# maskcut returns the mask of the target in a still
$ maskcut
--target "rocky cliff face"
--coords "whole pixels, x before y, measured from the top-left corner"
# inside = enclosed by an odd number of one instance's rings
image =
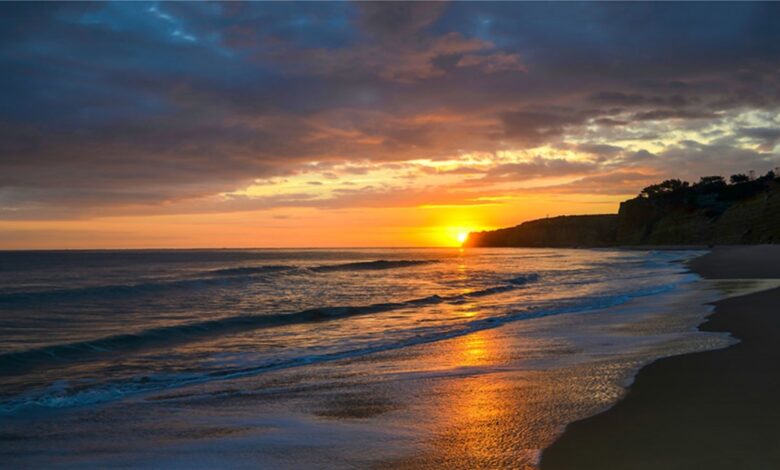
[[[737,203],[728,208],[719,218],[714,228],[713,243],[720,244],[741,244],[780,243],[780,184],[775,184],[773,189],[757,195],[751,199]]]
[[[619,245],[699,245],[711,243],[714,227],[714,220],[706,209],[698,209],[689,205],[658,204],[643,198],[637,198],[621,203],[618,215],[619,220],[616,241]]]
[[[566,247],[592,247],[646,245],[694,245],[780,243],[780,181],[770,180],[758,187],[742,192],[731,189],[717,193],[703,193],[689,192],[670,197],[653,198],[639,197],[623,202],[617,215],[563,216],[526,222],[515,227],[485,232],[471,233],[466,243],[467,246]]]

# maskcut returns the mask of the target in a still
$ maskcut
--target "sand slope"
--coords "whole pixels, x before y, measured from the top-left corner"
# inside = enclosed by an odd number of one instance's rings
[[[724,300],[716,303],[716,311],[701,328],[710,331],[729,331],[742,342],[726,349],[664,359],[644,368],[639,374],[627,397],[615,407],[600,415],[572,424],[558,441],[543,453],[541,469],[780,469],[780,316],[780,288],[768,291]],[[745,246],[717,249],[690,264],[693,269],[708,278],[747,278],[780,277],[780,247]]]

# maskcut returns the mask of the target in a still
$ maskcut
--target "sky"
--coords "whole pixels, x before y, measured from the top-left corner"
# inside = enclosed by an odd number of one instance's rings
[[[95,248],[411,246],[452,246],[462,232],[516,225],[529,219],[566,214],[611,213],[645,186],[672,177],[696,181],[700,176],[769,171],[780,163],[780,3],[129,3],[1,3],[0,17],[0,249]]]

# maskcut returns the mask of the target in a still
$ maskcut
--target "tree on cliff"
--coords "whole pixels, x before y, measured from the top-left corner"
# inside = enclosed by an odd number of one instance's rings
[[[750,179],[747,175],[743,174],[735,174],[730,176],[730,183],[733,184],[738,184],[745,183],[750,181]]]
[[[720,188],[725,187],[727,184],[724,177],[715,175],[717,176],[704,176],[700,178],[700,181],[694,184],[692,188],[699,189],[703,189],[709,191],[716,190]]]
[[[689,187],[689,183],[676,179],[670,179],[658,184],[648,186],[641,191],[640,196],[652,199],[663,195],[667,195],[685,190]]]

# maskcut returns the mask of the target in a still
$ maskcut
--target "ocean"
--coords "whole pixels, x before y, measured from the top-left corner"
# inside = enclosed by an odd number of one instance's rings
[[[729,345],[730,337],[695,330],[722,289],[686,271],[683,262],[701,252],[681,251],[526,249],[355,249],[259,250],[156,250],[0,252],[0,454],[7,463],[26,468],[143,467],[222,468],[394,468],[500,466],[533,468],[539,452],[570,422],[592,414],[618,400],[640,366],[662,356]]]

